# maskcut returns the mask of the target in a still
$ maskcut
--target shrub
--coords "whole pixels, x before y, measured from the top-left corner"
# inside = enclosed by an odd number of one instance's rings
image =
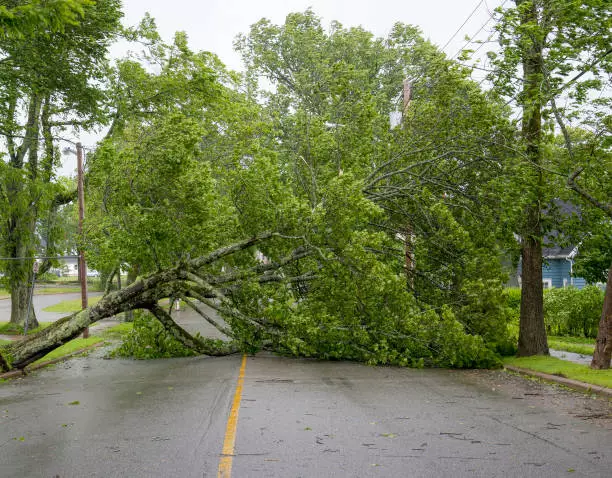
[[[506,300],[506,306],[518,315],[520,311],[521,293],[521,289],[517,287],[511,288],[505,288],[504,293]]]
[[[604,293],[597,286],[588,286],[580,290],[573,287],[546,290],[544,296],[544,307],[547,332],[554,335],[570,335],[575,336],[596,337],[603,303]]]

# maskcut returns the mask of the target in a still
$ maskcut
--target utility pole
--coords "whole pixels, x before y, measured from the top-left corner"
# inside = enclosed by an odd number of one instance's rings
[[[405,237],[404,241],[405,249],[405,264],[407,280],[409,288],[414,292],[414,274],[415,266],[414,243],[415,238],[412,225],[408,222],[405,228],[404,233]],[[402,94],[403,100],[402,121],[402,125],[409,109],[412,97],[412,79],[405,79],[403,82],[403,89]]]
[[[81,142],[77,142],[76,146],[77,158],[78,198],[78,230],[79,236],[82,241],[83,233],[84,209],[84,184],[83,177],[84,173],[83,168],[83,150]],[[80,244],[78,250],[78,270],[81,289],[81,301],[82,309],[86,309],[88,306],[87,289],[87,272],[83,246]],[[85,328],[83,331],[83,338],[89,338],[89,329]]]

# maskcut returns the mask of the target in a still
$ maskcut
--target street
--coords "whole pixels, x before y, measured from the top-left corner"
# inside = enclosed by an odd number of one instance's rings
[[[289,359],[262,354],[247,358],[235,436],[235,451],[230,457],[232,477],[329,477],[530,476],[547,477],[570,476],[607,477],[612,467],[612,428],[578,416],[580,409],[609,412],[609,404],[572,392],[556,393],[549,385],[533,384],[515,377],[505,387],[477,379],[479,371],[419,370],[369,366],[353,363]],[[0,476],[5,477],[215,477],[218,473],[230,407],[234,398],[241,357],[175,359],[150,361],[104,360],[101,352],[34,373],[22,379],[0,384]],[[563,394],[571,394],[573,402],[563,409]],[[481,372],[495,376],[500,378],[504,372]]]

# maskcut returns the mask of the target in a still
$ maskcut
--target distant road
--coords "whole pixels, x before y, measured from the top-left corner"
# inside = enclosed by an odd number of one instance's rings
[[[41,322],[53,322],[68,314],[62,313],[45,312],[42,309],[66,300],[71,300],[80,299],[80,293],[60,293],[56,294],[34,295],[33,303],[37,318]],[[9,321],[11,306],[10,299],[3,300],[0,300],[0,321]],[[87,297],[92,297],[100,295],[102,294],[99,292],[90,292]]]

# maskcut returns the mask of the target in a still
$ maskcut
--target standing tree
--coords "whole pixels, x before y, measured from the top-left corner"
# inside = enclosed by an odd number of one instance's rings
[[[102,0],[95,2],[75,1],[51,2],[57,14],[48,18],[49,28],[23,29],[19,35],[11,34],[11,30],[0,39],[0,133],[6,146],[0,162],[0,247],[1,255],[13,260],[1,263],[11,295],[11,323],[22,324],[27,316],[28,286],[32,272],[33,256],[41,245],[39,225],[41,218],[47,218],[50,211],[71,200],[74,196],[56,181],[55,169],[59,162],[58,133],[70,127],[89,127],[104,120],[101,114],[105,96],[99,82],[105,75],[107,49],[119,30],[121,13],[119,0]],[[10,11],[2,7],[2,21],[6,23],[9,13],[15,21],[40,16],[31,12],[32,5],[39,5],[44,13],[50,6],[45,2],[17,2],[17,6]],[[52,240],[45,244],[50,249],[46,255],[53,254]],[[36,323],[32,310],[31,323]]]
[[[543,317],[542,272],[542,242],[551,228],[545,217],[548,199],[546,184],[557,180],[558,158],[551,155],[554,138],[554,121],[567,139],[568,132],[563,118],[571,118],[574,122],[584,118],[585,105],[606,103],[598,95],[605,94],[605,79],[610,71],[611,18],[609,5],[599,0],[586,0],[579,2],[569,2],[561,0],[515,0],[516,7],[500,10],[499,28],[501,53],[490,55],[496,68],[493,79],[497,91],[516,102],[522,113],[521,128],[522,152],[517,156],[516,177],[520,182],[516,184],[522,197],[522,217],[516,229],[521,238],[522,280],[519,343],[519,355],[549,354]],[[568,152],[572,156],[571,142],[566,141]]]
[[[578,156],[582,158],[581,165],[568,175],[568,187],[596,211],[599,224],[586,237],[581,246],[581,253],[578,259],[577,269],[580,274],[592,282],[605,282],[606,286],[601,316],[591,368],[598,369],[607,369],[611,367],[612,353],[612,203],[610,199],[612,195],[612,155],[609,150],[610,124],[610,118],[608,114],[604,129],[609,139],[601,141],[599,135],[588,134],[591,141],[583,141],[574,146],[570,133],[566,130],[565,142],[574,157]],[[587,156],[580,155],[580,150],[587,150]]]

